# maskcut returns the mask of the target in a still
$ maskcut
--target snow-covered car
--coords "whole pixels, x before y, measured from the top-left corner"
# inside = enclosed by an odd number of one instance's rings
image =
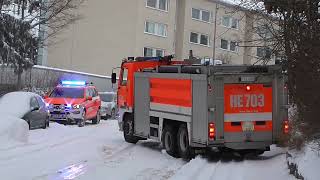
[[[28,124],[30,129],[46,128],[49,127],[49,121],[48,110],[42,97],[34,93],[26,92],[13,92],[5,95],[0,99],[0,113],[2,116],[7,115],[5,116],[10,116],[15,118],[19,118],[25,120]]]
[[[101,100],[101,112],[102,116],[106,118],[110,118],[114,119],[116,117],[117,109],[116,102],[117,98],[117,94],[114,92],[99,92],[99,93]]]

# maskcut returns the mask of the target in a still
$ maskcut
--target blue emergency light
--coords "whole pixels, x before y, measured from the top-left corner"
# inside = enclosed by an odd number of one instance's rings
[[[62,85],[77,86],[82,86],[86,85],[86,82],[84,81],[62,81],[61,83]]]

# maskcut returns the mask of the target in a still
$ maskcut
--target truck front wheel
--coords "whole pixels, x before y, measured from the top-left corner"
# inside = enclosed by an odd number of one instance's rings
[[[163,146],[168,154],[174,157],[178,157],[177,148],[177,134],[174,128],[170,125],[166,125],[163,130],[162,138],[162,142]]]
[[[124,120],[123,128],[124,138],[126,142],[136,144],[138,142],[139,138],[133,135],[134,130],[133,119],[133,115],[126,115],[124,119]]]
[[[187,129],[186,124],[181,124],[178,131],[177,137],[178,151],[180,156],[184,159],[190,159],[194,157],[194,150],[190,147],[189,142],[188,132]]]

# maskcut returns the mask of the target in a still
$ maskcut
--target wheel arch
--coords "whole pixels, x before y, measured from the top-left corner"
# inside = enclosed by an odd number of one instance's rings
[[[162,129],[163,132],[163,130],[165,127],[165,126],[169,125],[173,126],[178,132],[178,130],[181,124],[182,126],[183,124],[186,125],[188,133],[189,144],[191,144],[191,138],[192,140],[191,133],[191,123],[183,121],[174,120],[170,119],[165,119],[164,117],[163,122],[161,130]],[[160,135],[160,142],[162,138]],[[162,132],[160,133],[162,134]]]

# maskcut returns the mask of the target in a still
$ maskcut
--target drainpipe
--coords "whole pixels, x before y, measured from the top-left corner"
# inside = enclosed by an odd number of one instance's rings
[[[44,24],[39,24],[38,39],[39,37],[38,49],[37,64],[40,65],[47,65],[47,48],[46,44],[48,36],[47,33],[48,27]],[[42,20],[47,18],[48,17],[47,6],[48,0],[44,0],[42,1],[43,3],[41,8],[40,6],[40,17],[39,21],[43,21]],[[46,10],[45,11],[44,13],[42,9]]]

